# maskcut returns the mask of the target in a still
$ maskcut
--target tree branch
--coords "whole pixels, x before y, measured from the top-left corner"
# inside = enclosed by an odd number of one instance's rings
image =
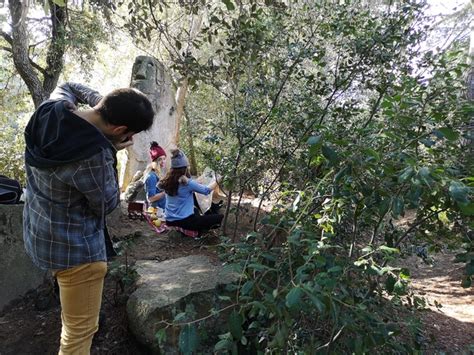
[[[65,30],[66,16],[66,7],[62,7],[57,5],[50,0],[48,0],[50,7],[52,28],[51,31],[52,39],[47,52],[45,74],[43,80],[43,88],[48,95],[53,91],[56,86],[64,65],[63,60],[66,46],[65,42],[66,28]]]
[[[38,107],[47,95],[44,91],[41,82],[30,61],[28,50],[28,31],[24,20],[27,10],[27,5],[25,2],[15,1],[10,1],[8,4],[12,23],[13,23],[11,36],[2,31],[1,33],[2,37],[6,39],[11,45],[13,60],[16,69],[27,86],[33,100],[35,107]]]
[[[11,36],[7,33],[1,30],[0,31],[0,35],[11,45],[13,42],[13,40]]]

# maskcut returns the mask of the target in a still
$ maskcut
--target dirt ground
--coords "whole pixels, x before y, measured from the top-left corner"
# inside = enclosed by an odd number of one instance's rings
[[[453,254],[439,254],[434,256],[434,266],[425,265],[418,257],[411,257],[405,260],[404,264],[411,269],[413,287],[416,293],[421,294],[432,305],[429,309],[418,313],[422,320],[424,353],[474,354],[474,289],[463,289],[460,285],[460,276],[462,272],[460,265],[452,263]],[[0,316],[0,355],[13,354],[57,354],[61,327],[59,301],[54,297],[44,297],[45,290],[38,292],[32,292],[22,299],[18,300],[5,309]],[[123,215],[109,226],[115,241],[127,239],[133,242],[127,255],[127,260],[131,265],[136,259],[161,261],[193,254],[204,254],[216,259],[217,245],[219,241],[217,235],[211,235],[205,239],[197,241],[179,235],[174,232],[158,235],[144,221],[130,220]],[[128,354],[139,355],[147,353],[134,340],[127,327],[125,305],[127,294],[133,290],[128,288],[122,293],[113,276],[107,275],[105,285],[102,312],[105,317],[93,341],[92,354]],[[124,264],[126,256],[122,255],[116,259]],[[435,302],[443,305],[440,309],[434,306]],[[44,306],[45,300],[52,300],[48,306]]]
[[[455,253],[451,252],[434,254],[432,265],[424,263],[421,258],[413,256],[407,259],[405,265],[411,270],[412,287],[415,293],[429,302],[429,308],[419,314],[423,324],[424,349],[427,353],[474,354],[474,287],[467,289],[461,287],[460,282],[463,273],[462,264],[453,263]],[[436,307],[438,303],[442,307]]]

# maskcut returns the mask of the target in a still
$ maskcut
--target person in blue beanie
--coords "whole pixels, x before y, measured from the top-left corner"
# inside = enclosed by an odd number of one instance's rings
[[[197,231],[201,233],[220,226],[223,218],[223,214],[200,215],[195,211],[193,193],[208,195],[217,187],[217,180],[207,186],[200,184],[191,178],[189,171],[189,163],[185,153],[178,149],[171,150],[172,155],[171,160],[171,169],[164,178],[160,181],[159,186],[166,194],[166,201],[165,212],[167,225],[180,227],[189,230]]]

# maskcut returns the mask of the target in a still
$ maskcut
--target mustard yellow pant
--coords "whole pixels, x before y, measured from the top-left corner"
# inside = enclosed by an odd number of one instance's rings
[[[60,291],[62,327],[60,345],[59,355],[86,355],[90,354],[91,343],[94,335],[98,329],[99,314],[101,305],[104,278],[107,271],[107,266],[106,262],[96,262],[77,266],[73,268],[54,272],[54,274],[57,279]]]

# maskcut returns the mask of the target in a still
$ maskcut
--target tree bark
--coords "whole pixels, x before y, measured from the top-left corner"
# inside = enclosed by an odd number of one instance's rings
[[[188,112],[184,106],[184,116],[186,120],[186,128],[188,140],[189,152],[188,157],[189,155],[190,165],[190,171],[191,175],[196,176],[197,176],[198,172],[197,162],[196,159],[194,146],[193,131],[191,122],[191,118]]]
[[[469,71],[467,77],[466,85],[467,97],[471,104],[474,100],[474,20],[471,20],[470,27],[470,45],[469,49],[468,58]],[[469,160],[468,162],[469,166],[472,162],[474,151],[474,117],[471,116],[467,129],[467,142],[469,154],[467,154]],[[471,0],[471,15],[474,15],[474,0]]]
[[[178,128],[175,142],[176,146],[179,146],[180,134],[181,122],[183,118],[185,104],[187,92],[188,90],[188,78],[184,78],[182,82],[180,87],[178,89],[176,95],[176,105],[177,103],[176,112],[176,117],[178,124]]]
[[[64,65],[64,57],[66,46],[65,36],[66,32],[65,26],[66,20],[66,8],[58,6],[49,0],[51,15],[52,28],[51,29],[52,39],[48,49],[46,60],[47,66],[43,82],[43,89],[49,95],[55,89]]]
[[[63,67],[63,58],[65,50],[65,31],[66,11],[65,7],[58,6],[49,0],[52,27],[51,28],[51,42],[49,45],[46,59],[47,67],[43,69],[32,61],[29,55],[29,46],[28,29],[25,21],[28,10],[28,2],[17,0],[9,0],[9,9],[12,21],[12,29],[11,36],[4,32],[0,33],[11,46],[11,51],[15,67],[23,80],[27,86],[34,103],[34,107],[38,107],[43,101],[47,99],[56,86]],[[43,75],[42,82],[41,80],[38,71]]]
[[[28,50],[29,44],[25,19],[28,9],[25,2],[21,2],[20,0],[11,0],[9,3],[9,8],[12,20],[12,42],[11,42],[14,65],[27,86],[33,100],[35,107],[38,107],[41,102],[46,98],[46,94],[40,81],[30,61]]]

